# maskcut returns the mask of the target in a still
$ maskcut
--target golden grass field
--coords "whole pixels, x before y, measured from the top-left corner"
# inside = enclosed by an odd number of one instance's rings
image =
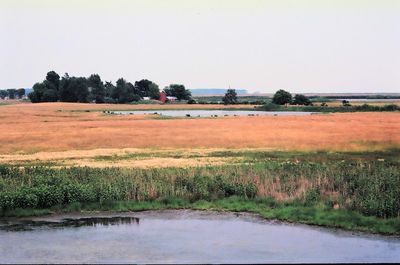
[[[318,150],[333,151],[348,151],[379,150],[387,148],[396,148],[400,146],[400,113],[386,113],[382,112],[321,114],[308,116],[301,116],[276,117],[272,116],[207,118],[195,119],[157,119],[136,115],[106,115],[99,110],[120,110],[170,108],[221,108],[221,105],[103,105],[68,103],[42,103],[38,104],[23,103],[0,106],[0,162],[25,161],[38,161],[54,160],[63,161],[64,165],[76,164],[93,166],[112,165],[115,161],[102,161],[94,158],[103,155],[114,155],[149,152],[192,152],[210,152],[210,150],[245,149],[312,151]],[[224,158],[198,157],[194,160],[184,156],[177,158],[165,155],[120,161],[121,166],[173,165],[182,163],[187,165],[196,164],[225,163]],[[233,105],[237,108],[250,106]]]

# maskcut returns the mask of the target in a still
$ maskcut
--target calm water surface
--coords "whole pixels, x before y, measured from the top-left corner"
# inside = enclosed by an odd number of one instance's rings
[[[313,114],[310,112],[303,112],[287,111],[289,112],[281,111],[258,111],[236,110],[148,110],[146,111],[113,111],[114,114],[131,115],[155,114],[163,116],[178,117],[185,117],[189,115],[192,117],[211,117],[217,115],[218,117],[229,116],[301,116]]]
[[[169,210],[156,212],[126,213],[122,216],[102,215],[93,217],[83,216],[56,216],[26,220],[0,220],[0,263],[234,263],[309,262],[400,262],[400,239],[388,237],[343,232],[308,226],[266,221],[248,214],[219,213],[182,210]]]

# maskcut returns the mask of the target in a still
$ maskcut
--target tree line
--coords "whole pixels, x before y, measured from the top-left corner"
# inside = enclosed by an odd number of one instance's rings
[[[284,105],[288,104],[299,105],[312,105],[312,103],[310,99],[304,95],[300,94],[297,94],[293,97],[291,93],[281,89],[277,91],[274,95],[272,99],[272,103],[278,105]],[[238,101],[237,94],[235,89],[228,89],[222,100],[225,105],[230,104],[235,104],[239,103]]]
[[[14,89],[0,90],[0,98],[3,99],[7,98],[12,99],[22,99],[25,94],[25,89],[23,88],[19,88],[21,89]]]
[[[34,84],[33,90],[28,96],[32,103],[43,102],[75,102],[86,103],[90,102],[99,103],[125,103],[136,102],[146,97],[156,100],[160,99],[160,90],[158,85],[150,80],[144,79],[133,83],[129,82],[123,78],[118,79],[115,85],[109,81],[103,82],[98,74],[93,74],[88,77],[79,77],[69,76],[67,72],[62,78],[54,71],[48,72],[44,81]],[[190,91],[186,89],[184,85],[176,84],[172,84],[164,88],[167,95],[175,97],[179,100],[187,100],[191,99],[191,95]]]
[[[88,77],[81,77],[69,76],[67,72],[61,78],[55,71],[51,71],[46,74],[45,80],[34,84],[33,90],[28,96],[32,103],[43,102],[72,102],[87,103],[91,102],[98,103],[125,103],[136,102],[146,98],[160,100],[160,91],[159,87],[155,82],[145,79],[131,83],[123,78],[119,78],[114,85],[111,81],[102,81],[101,77],[97,74],[93,74]],[[274,95],[271,102],[278,105],[292,104],[297,105],[312,105],[309,98],[301,94],[296,94],[293,98],[290,92],[282,90],[278,90]],[[171,84],[163,89],[167,96],[176,97],[177,100],[188,100],[189,105],[197,103],[191,96],[191,92],[181,84]],[[11,89],[7,90],[0,90],[0,97],[4,99],[6,97],[12,99],[17,97],[21,98],[25,93],[24,89]],[[236,91],[235,89],[228,89],[222,100],[224,104],[235,104],[239,103]]]

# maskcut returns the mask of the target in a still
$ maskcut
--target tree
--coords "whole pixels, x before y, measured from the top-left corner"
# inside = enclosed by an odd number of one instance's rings
[[[73,81],[68,74],[69,73],[65,73],[63,77],[61,79],[59,87],[59,93],[60,101],[65,102],[76,102],[77,100],[75,93],[72,91],[72,87],[73,85],[71,84]]]
[[[59,97],[60,81],[60,77],[56,72],[52,71],[51,71],[47,73],[46,78],[43,82],[39,83],[37,83],[33,86],[33,90],[28,96],[31,101],[31,102],[35,103],[40,102],[53,102],[58,101]],[[22,89],[17,93],[21,93],[18,95],[24,95],[26,90]]]
[[[17,90],[15,89],[7,89],[9,99],[15,99],[17,92]]]
[[[228,89],[225,95],[222,100],[223,100],[223,101],[225,105],[230,104],[236,104],[237,102],[237,94],[235,89]]]
[[[292,95],[288,92],[284,90],[280,89],[282,90],[278,90],[274,95],[272,101],[275,104],[281,105],[290,104],[292,101]]]
[[[138,94],[141,98],[145,97],[149,97],[153,99],[157,99],[158,101],[160,93],[158,85],[151,81],[146,79],[141,79],[143,80],[137,81],[135,83],[135,94]]]
[[[83,103],[87,103],[88,101],[89,92],[87,84],[87,79],[84,77],[78,77],[79,78],[76,78],[75,86],[76,84],[75,90],[78,101],[78,102]]]
[[[56,90],[52,89],[46,89],[43,94],[42,98],[41,99],[42,102],[57,102],[58,100],[58,94]]]
[[[141,97],[138,93],[137,90],[133,84],[129,82],[127,82],[126,85],[126,91],[127,95],[126,98],[126,102],[123,103],[125,103],[129,102],[138,101],[142,98]]]
[[[112,92],[111,96],[116,102],[121,103],[125,103],[125,101],[127,96],[126,87],[126,83],[125,79],[121,78],[117,80],[115,88]]]
[[[116,85],[111,94],[111,97],[118,103],[126,103],[140,100],[140,95],[139,95],[135,93],[136,91],[135,86],[131,83],[122,78],[121,78],[117,80]]]
[[[33,91],[29,93],[28,96],[29,100],[33,103],[37,103],[41,101],[40,100],[37,93]]]
[[[349,107],[347,106],[351,106],[350,102],[347,100],[342,100],[342,106]]]
[[[149,86],[149,92],[148,96],[152,99],[159,100],[160,96],[160,90],[158,85],[154,83],[151,83]]]
[[[55,71],[51,71],[46,74],[46,78],[43,82],[46,87],[46,90],[50,90],[43,93],[47,96],[43,96],[42,100],[40,101],[45,102],[53,102],[58,101],[59,97],[59,93],[60,77]]]
[[[55,71],[51,71],[47,73],[46,78],[47,83],[48,87],[48,89],[53,89],[57,91],[58,91],[60,82],[60,77]]]
[[[101,80],[100,76],[97,74],[92,74],[88,79],[88,88],[94,101],[97,103],[104,103],[105,101],[105,88],[103,83]]]
[[[8,96],[8,92],[5,90],[0,90],[0,98],[2,99],[6,99],[4,98]]]
[[[17,90],[18,99],[19,97],[21,99],[25,94],[25,89],[23,88],[21,88]]]
[[[170,86],[165,88],[164,91],[166,92],[167,96],[171,96],[175,97],[179,100],[188,100],[191,98],[191,94],[190,90],[185,89],[185,86],[180,84],[171,84]]]
[[[115,87],[111,81],[110,82],[106,82],[104,85],[105,95],[106,98],[110,98],[111,100],[111,95],[113,92],[115,88]]]
[[[311,105],[311,102],[309,98],[304,95],[300,94],[296,94],[294,98],[293,104],[298,105],[307,105],[305,106]]]
[[[35,103],[42,102],[42,100],[44,93],[47,89],[44,83],[42,82],[40,83],[35,83],[33,86],[33,90],[28,96],[32,103]]]
[[[87,85],[87,81],[85,77],[71,77],[66,73],[64,77],[61,79],[60,86],[59,94],[60,96],[60,101],[65,102],[79,102],[84,103],[88,102],[89,92],[88,86]]]

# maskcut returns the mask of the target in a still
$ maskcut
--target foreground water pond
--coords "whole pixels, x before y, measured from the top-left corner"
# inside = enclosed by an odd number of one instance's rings
[[[316,262],[400,262],[400,238],[351,233],[303,225],[296,225],[273,221],[267,221],[250,214],[221,213],[184,210],[168,210],[135,213],[111,214],[54,216],[30,219],[0,219],[0,263],[253,263]]]
[[[145,111],[111,111],[110,113],[114,114],[127,115],[149,115],[154,114],[163,116],[174,117],[214,117],[237,116],[301,116],[308,115],[312,114],[312,112],[278,111],[261,111],[239,110],[149,110]]]

